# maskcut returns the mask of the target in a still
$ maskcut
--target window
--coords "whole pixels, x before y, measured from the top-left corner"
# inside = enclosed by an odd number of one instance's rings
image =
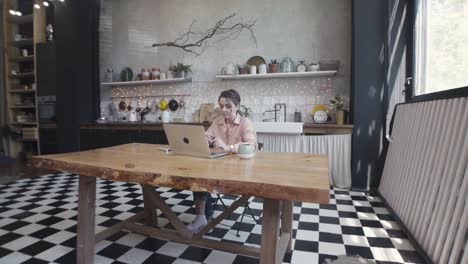
[[[418,0],[415,5],[414,48],[413,47],[414,57],[413,63],[414,67],[414,94],[415,96],[468,86],[468,0]]]

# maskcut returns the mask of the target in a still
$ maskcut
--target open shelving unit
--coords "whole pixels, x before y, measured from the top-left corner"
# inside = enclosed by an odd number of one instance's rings
[[[153,80],[137,81],[117,82],[109,82],[101,83],[102,86],[118,87],[129,86],[135,86],[152,85],[165,84],[176,83],[187,82],[191,81],[190,79],[180,78],[171,78],[173,79],[159,80]]]
[[[32,7],[33,2],[25,4],[17,0],[3,0],[4,51],[5,79],[5,86],[7,98],[6,107],[8,119],[7,120],[9,129],[17,134],[22,135],[17,139],[10,138],[9,144],[10,156],[14,158],[22,156],[28,157],[32,155],[40,154],[40,140],[38,131],[38,111],[37,92],[35,88],[36,78],[37,73],[36,68],[36,44],[46,42],[45,30],[46,18],[46,8],[36,9]],[[18,10],[25,15],[20,16],[14,16],[9,13],[9,9]],[[27,56],[23,56],[23,50],[27,50]]]
[[[248,74],[226,75],[217,75],[216,78],[223,80],[247,79],[261,79],[278,78],[311,77],[328,77],[335,76],[337,72],[338,71],[313,71],[311,72],[300,72],[278,73],[256,74]]]

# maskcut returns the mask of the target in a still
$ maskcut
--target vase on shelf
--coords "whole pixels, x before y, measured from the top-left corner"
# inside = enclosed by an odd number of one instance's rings
[[[336,124],[338,125],[342,125],[344,124],[345,116],[345,112],[346,114],[345,110],[341,109],[337,109],[339,110],[336,110],[335,115],[336,113]]]

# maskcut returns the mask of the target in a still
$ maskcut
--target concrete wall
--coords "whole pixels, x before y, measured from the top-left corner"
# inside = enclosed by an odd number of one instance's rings
[[[349,97],[351,44],[351,1],[335,0],[326,1],[314,0],[294,0],[290,1],[272,0],[253,1],[199,0],[188,1],[176,0],[101,0],[100,40],[100,57],[101,79],[106,68],[113,68],[117,74],[125,66],[131,67],[137,73],[143,68],[158,66],[165,72],[171,64],[179,62],[193,65],[193,83],[149,88],[157,90],[152,93],[183,91],[193,94],[187,101],[189,107],[185,117],[191,116],[190,112],[198,108],[199,103],[215,102],[220,91],[230,88],[237,89],[241,94],[243,101],[251,103],[257,118],[261,118],[261,112],[272,107],[277,100],[286,100],[292,112],[297,108],[306,114],[314,103],[328,102],[328,98],[335,93]],[[227,63],[244,64],[251,56],[260,55],[267,60],[290,57],[295,61],[304,60],[309,63],[327,59],[337,59],[343,62],[338,76],[330,79],[307,78],[303,79],[284,79],[257,81],[220,81],[214,78]],[[247,31],[243,32],[234,40],[212,40],[203,54],[198,56],[184,52],[178,49],[165,47],[155,48],[149,47],[154,43],[174,40],[181,34],[185,32],[194,20],[193,30],[200,32],[212,27],[214,23],[233,13],[238,15],[232,22],[257,20],[253,31],[258,43],[253,41]],[[102,87],[101,98],[101,112],[105,116],[112,91]],[[261,97],[269,97],[265,102],[256,100]],[[274,98],[282,96],[287,98]]]

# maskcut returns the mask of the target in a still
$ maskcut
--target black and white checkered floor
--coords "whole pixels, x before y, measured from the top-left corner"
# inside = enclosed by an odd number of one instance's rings
[[[284,258],[284,263],[323,263],[327,259],[334,259],[339,255],[357,255],[382,263],[424,263],[379,198],[367,196],[362,193],[335,189],[330,191],[330,205],[324,205],[296,202],[294,208],[293,252]],[[58,173],[30,179],[22,179],[7,185],[0,185],[0,263],[74,263],[76,254],[77,186],[78,176],[66,173]],[[176,264],[193,263],[221,264],[228,263],[258,263],[258,259],[156,239],[126,232],[120,232],[108,239],[100,242],[96,246],[95,263],[172,263]],[[143,209],[141,190],[139,185],[129,183],[98,180],[96,219],[96,233]],[[215,228],[207,237],[220,240],[232,240],[240,243],[260,245],[261,225],[255,223],[251,217],[245,217],[240,227],[240,237],[237,237],[234,228],[238,226],[243,208],[239,208],[230,217]],[[184,222],[192,222],[194,212],[191,192],[158,187],[160,194]],[[260,198],[251,199],[250,205],[255,215],[260,216],[262,205]],[[228,204],[232,203],[235,197],[224,195],[223,200]],[[159,218],[159,226],[169,226],[167,219]],[[220,214],[220,204],[214,216]]]

